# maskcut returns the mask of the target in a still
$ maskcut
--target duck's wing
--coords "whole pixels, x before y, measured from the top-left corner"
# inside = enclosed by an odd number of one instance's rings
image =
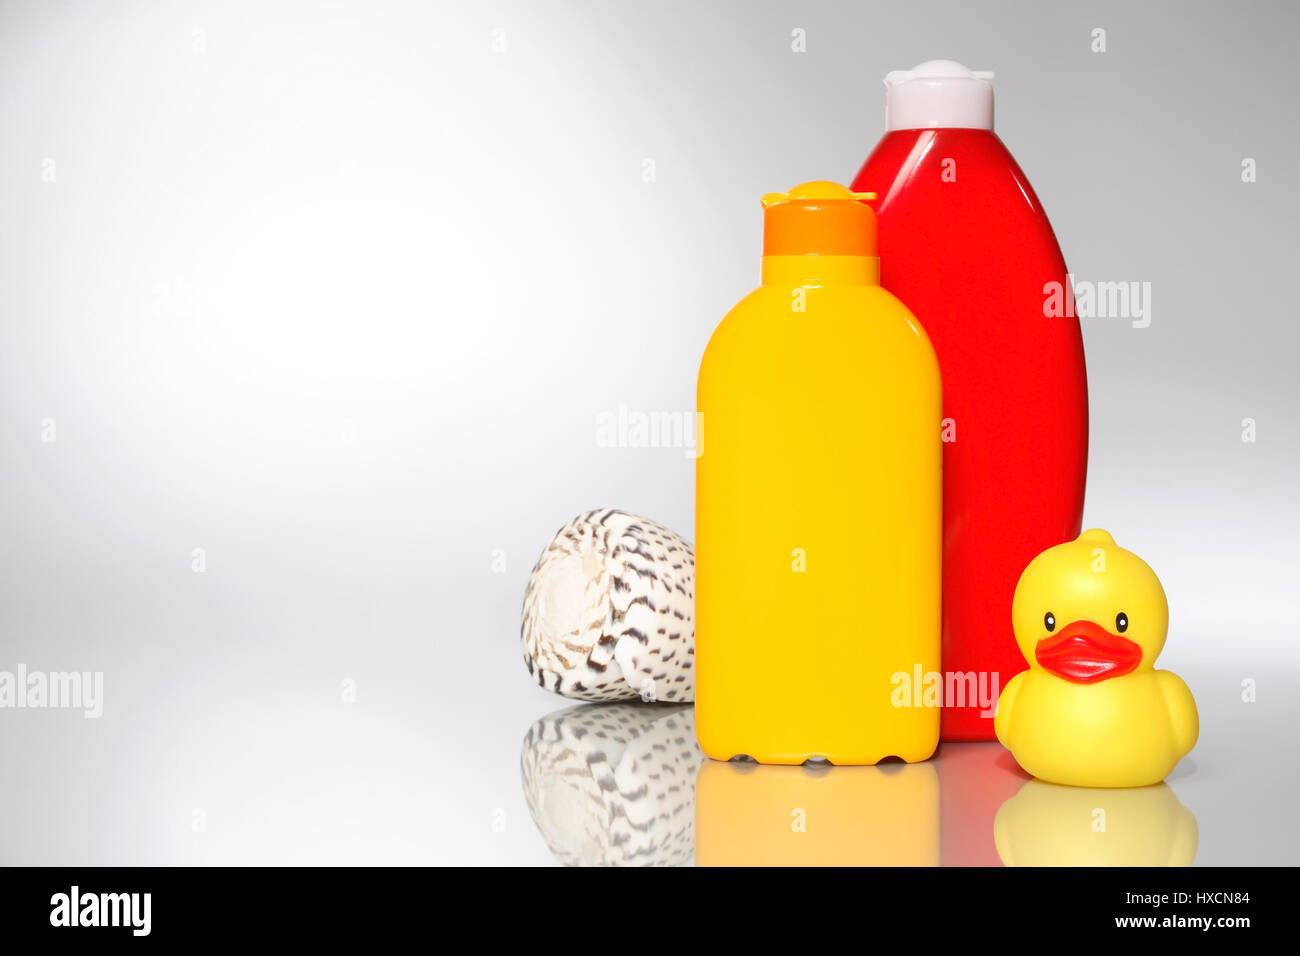
[[[1195,701],[1189,689],[1183,680],[1171,671],[1159,670],[1155,674],[1168,710],[1180,757],[1191,751],[1197,741],[1199,732],[1199,720]]]
[[[1012,711],[1015,700],[1029,671],[1023,671],[1013,677],[1003,690],[998,701],[994,721],[995,734],[1000,742],[1007,748],[1012,749],[1010,740]]]

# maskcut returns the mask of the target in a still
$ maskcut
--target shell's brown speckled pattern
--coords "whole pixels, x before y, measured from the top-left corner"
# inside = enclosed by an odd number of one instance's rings
[[[697,771],[704,758],[696,743],[692,707],[637,703],[602,705],[584,704],[543,717],[532,725],[525,737],[520,758],[523,787],[530,813],[552,853],[565,865],[679,865],[692,861],[694,848],[695,786]]]
[[[682,538],[658,523],[613,509],[589,511],[562,527],[541,555],[531,574],[524,600],[521,634],[526,667],[539,685],[567,697],[592,701],[638,699],[666,702],[693,701],[694,645],[693,639],[694,559],[692,549]]]

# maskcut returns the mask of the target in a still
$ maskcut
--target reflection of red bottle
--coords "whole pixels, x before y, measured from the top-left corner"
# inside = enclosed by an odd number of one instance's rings
[[[852,189],[876,192],[883,287],[900,298],[919,319],[937,352],[943,382],[944,438],[943,668],[946,676],[943,740],[994,740],[992,706],[985,706],[1026,665],[1012,634],[1011,601],[1020,573],[1040,551],[1078,536],[1081,524],[1087,449],[1086,374],[1078,319],[1055,306],[1072,299],[1064,262],[1047,218],[1025,176],[992,129],[993,96],[989,78],[946,60],[887,76],[887,132],[855,178]]]
[[[1019,791],[1030,778],[1016,763],[1011,754],[998,743],[954,743],[940,746],[933,761],[940,781],[941,833],[941,866],[1003,866],[994,841],[994,822],[999,808]]]

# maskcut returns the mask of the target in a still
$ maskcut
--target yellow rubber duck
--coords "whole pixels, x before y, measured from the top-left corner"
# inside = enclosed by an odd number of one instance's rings
[[[1187,685],[1173,672],[1152,669],[1167,635],[1168,607],[1164,590],[1151,568],[1136,555],[1116,545],[1109,532],[1094,529],[1038,555],[1023,572],[1014,594],[1012,613],[1015,636],[1030,668],[1013,678],[1000,694],[995,720],[995,734],[1025,770],[1038,779],[1058,784],[1097,788],[1138,787],[1159,783],[1197,743],[1199,715]]]

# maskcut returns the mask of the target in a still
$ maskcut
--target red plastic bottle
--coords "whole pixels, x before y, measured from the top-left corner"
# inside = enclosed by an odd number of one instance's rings
[[[1065,263],[1048,220],[1026,178],[993,129],[992,74],[976,74],[951,61],[934,61],[887,77],[887,132],[853,181],[853,190],[876,191],[882,285],[909,306],[928,334],[938,356],[943,385],[943,668],[945,675],[941,738],[948,741],[994,739],[992,717],[1001,688],[1027,665],[1012,636],[1011,605],[1016,583],[1029,561],[1044,549],[1077,537],[1081,527],[1087,456],[1086,372],[1078,319],[1048,306],[1071,296]]]

